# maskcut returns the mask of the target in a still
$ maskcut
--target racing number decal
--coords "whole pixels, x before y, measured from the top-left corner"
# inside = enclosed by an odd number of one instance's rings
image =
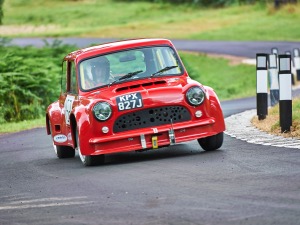
[[[64,105],[65,116],[65,120],[67,125],[70,125],[70,115],[72,108],[73,103],[75,98],[75,96],[70,96],[68,95],[65,100]]]
[[[118,110],[120,111],[143,107],[143,105],[141,93],[137,92],[139,93],[134,93],[121,96],[116,99],[117,100]]]

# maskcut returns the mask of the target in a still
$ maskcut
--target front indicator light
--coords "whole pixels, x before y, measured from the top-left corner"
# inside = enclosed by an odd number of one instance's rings
[[[102,132],[105,133],[105,134],[109,132],[109,128],[105,126],[103,127],[102,128]]]
[[[110,118],[110,117],[112,114],[112,110],[110,104],[106,102],[98,102],[98,103],[94,105],[93,109],[93,113],[96,119],[100,121],[105,121]]]
[[[201,110],[199,110],[195,112],[195,116],[198,118],[202,117],[202,115],[203,115]]]

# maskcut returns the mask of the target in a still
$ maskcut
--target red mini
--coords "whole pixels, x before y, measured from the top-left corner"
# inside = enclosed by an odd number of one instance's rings
[[[49,106],[46,113],[46,124],[47,134],[51,134],[55,151],[58,158],[74,157],[76,149],[82,162],[86,166],[98,165],[105,162],[105,154],[154,149],[192,140],[196,140],[204,150],[215,150],[221,147],[223,143],[223,133],[225,129],[224,118],[217,95],[212,88],[205,86],[190,78],[173,44],[167,39],[135,39],[102,44],[97,46],[81,49],[70,53],[64,58],[61,93],[58,100]]]

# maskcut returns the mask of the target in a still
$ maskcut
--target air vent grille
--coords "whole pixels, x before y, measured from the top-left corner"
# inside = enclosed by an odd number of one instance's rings
[[[113,129],[115,133],[125,131],[137,129],[142,128],[153,127],[166,124],[170,124],[171,119],[173,123],[188,121],[192,118],[189,112],[185,107],[179,106],[166,106],[162,107],[146,109],[125,114],[119,117],[115,122]]]

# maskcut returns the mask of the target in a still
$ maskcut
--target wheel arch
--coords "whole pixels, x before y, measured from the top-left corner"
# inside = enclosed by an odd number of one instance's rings
[[[217,122],[216,124],[218,128],[218,132],[226,131],[225,130],[225,122],[223,113],[220,101],[216,93],[213,88],[209,87],[210,86],[205,86],[206,89],[209,97],[210,107],[210,112],[211,116],[215,117],[215,118]]]
[[[74,147],[75,149],[77,146],[76,138],[76,134],[77,124],[76,119],[74,114],[71,114],[70,117],[70,125],[72,138]]]
[[[50,119],[48,113],[46,115],[46,129],[47,135],[50,135],[51,133],[51,128],[50,125],[51,127],[50,123]]]

